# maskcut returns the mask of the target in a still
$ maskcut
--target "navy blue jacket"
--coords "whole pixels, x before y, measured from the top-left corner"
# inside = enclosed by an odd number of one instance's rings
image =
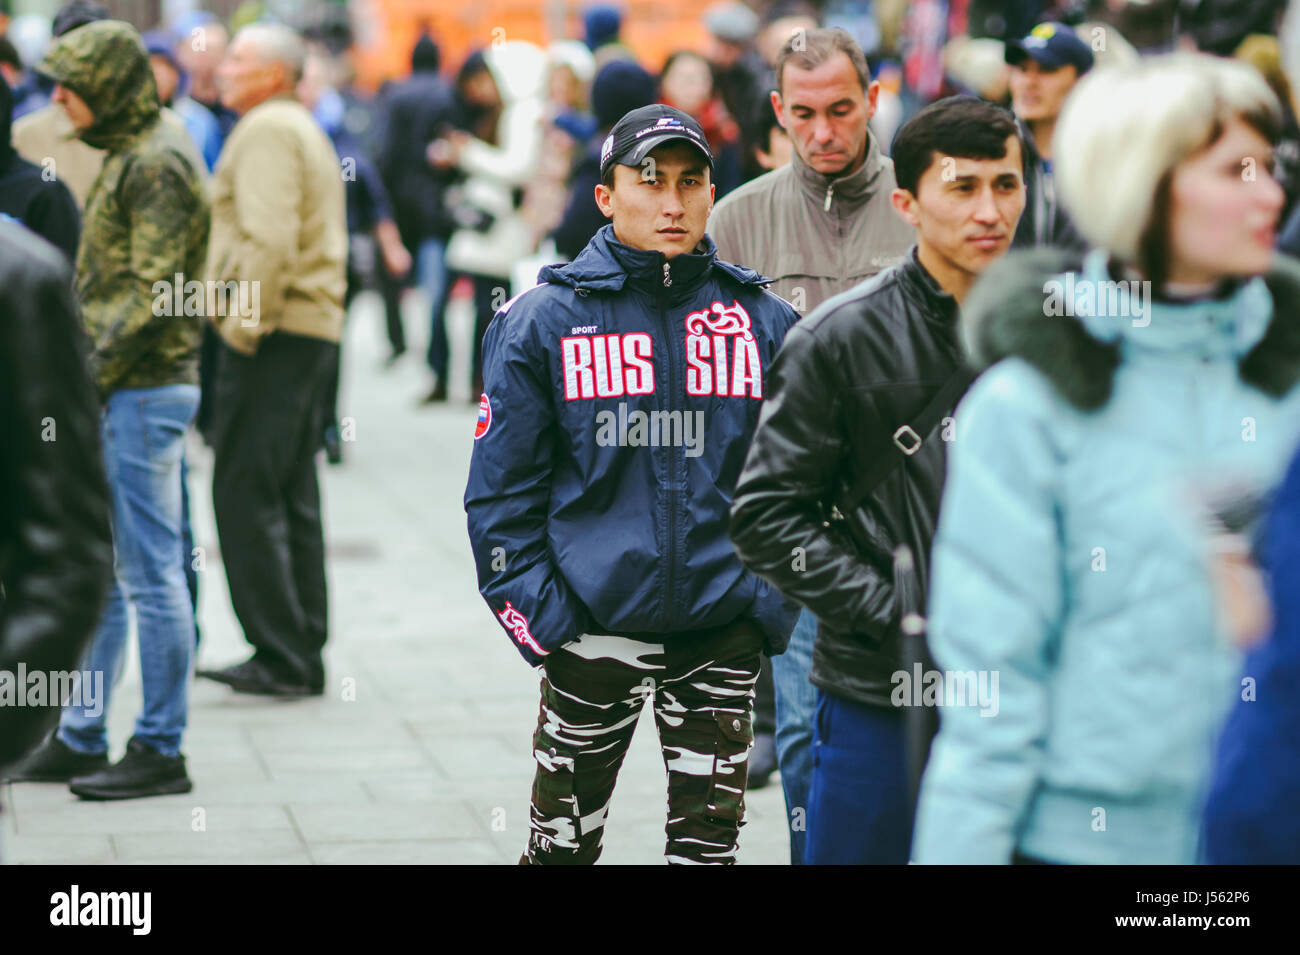
[[[1205,853],[1208,864],[1300,864],[1300,697],[1295,690],[1300,683],[1300,455],[1294,458],[1275,502],[1266,537],[1266,566],[1271,573],[1270,588],[1275,628],[1266,642],[1246,657],[1241,695],[1224,729],[1205,815]],[[1246,694],[1245,677],[1253,678],[1253,692]]]
[[[762,631],[768,652],[783,651],[798,609],[738,561],[726,530],[732,494],[758,419],[769,365],[798,315],[755,271],[721,261],[707,235],[695,253],[672,258],[622,245],[606,225],[571,264],[543,268],[538,286],[505,303],[488,328],[484,342],[484,388],[465,502],[481,593],[525,658],[536,666],[546,654],[586,633],[641,635],[695,631],[750,617]]]

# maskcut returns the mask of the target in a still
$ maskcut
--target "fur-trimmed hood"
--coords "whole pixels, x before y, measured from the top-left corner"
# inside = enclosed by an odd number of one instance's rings
[[[1100,268],[1104,275],[1104,260],[1094,251],[1085,264],[1078,255],[1051,248],[1013,252],[991,267],[979,278],[962,310],[963,334],[970,364],[979,372],[1006,357],[1020,357],[1046,376],[1063,398],[1081,410],[1096,410],[1109,400],[1114,372],[1122,360],[1121,336],[1097,334],[1102,320],[1070,314],[1052,314],[1046,306],[1049,283]],[[1238,368],[1243,381],[1276,398],[1286,394],[1300,379],[1300,261],[1278,253],[1272,270],[1262,280],[1271,302],[1271,315],[1239,351]],[[1219,306],[1229,308],[1258,306],[1263,293],[1257,282],[1240,284]],[[1154,322],[1159,324],[1162,311],[1197,306],[1154,302]]]

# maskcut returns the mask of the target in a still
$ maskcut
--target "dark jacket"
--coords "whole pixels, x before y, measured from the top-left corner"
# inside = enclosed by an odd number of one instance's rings
[[[672,258],[622,245],[607,226],[572,264],[543,268],[539,286],[512,299],[497,313],[484,338],[484,393],[464,501],[481,592],[530,664],[585,632],[625,634],[680,633],[725,625],[743,617],[755,620],[771,653],[784,649],[798,610],[737,560],[727,533],[728,508],[759,413],[768,367],[797,315],[754,271],[721,261],[707,235],[695,253]]]
[[[64,252],[70,263],[75,262],[80,228],[80,215],[76,202],[68,188],[56,178],[45,179],[42,168],[19,157],[11,145],[11,118],[12,94],[4,80],[0,80],[0,212],[15,218]]]
[[[417,70],[406,80],[395,86],[387,96],[383,108],[382,147],[377,165],[396,212],[396,223],[404,243],[413,254],[421,241],[430,238],[448,239],[457,227],[444,204],[444,190],[454,178],[455,172],[435,170],[426,157],[427,145],[453,127],[457,114],[456,102],[450,87],[435,70]]]
[[[77,668],[95,626],[112,565],[106,482],[99,454],[99,408],[86,366],[86,350],[72,293],[70,267],[54,249],[12,223],[0,222],[0,585],[0,670],[16,676],[20,662],[30,671],[69,671]],[[0,766],[16,760],[40,740],[59,715],[59,700],[47,706],[0,706]]]
[[[913,420],[958,369],[962,360],[957,331],[958,307],[919,264],[914,248],[907,259],[854,289],[829,299],[791,331],[772,369],[769,395],[735,495],[730,532],[743,563],[816,614],[820,623],[811,674],[812,683],[834,694],[866,704],[889,706],[893,675],[901,666],[900,611],[893,580],[893,551],[905,543],[917,557],[917,605],[924,606],[929,548],[934,533],[944,476],[946,452],[940,423],[915,454],[897,467],[859,507],[842,516],[853,526],[832,519],[832,507],[890,446],[896,428]]]
[[[1026,182],[1026,205],[1012,242],[1012,248],[1028,248],[1042,246],[1050,246],[1081,254],[1087,250],[1088,245],[1066,213],[1056,189],[1053,175],[1048,171],[1044,160],[1038,152],[1032,133],[1024,122],[1017,119],[1025,152],[1024,163]]]
[[[1271,574],[1270,591],[1275,627],[1265,643],[1248,655],[1242,674],[1244,687],[1224,730],[1205,815],[1206,862],[1217,865],[1300,864],[1300,696],[1294,689],[1300,682],[1300,458],[1294,458],[1279,493],[1268,525],[1266,565]],[[1252,693],[1246,694],[1246,677],[1252,679]]]
[[[574,163],[568,182],[568,196],[562,217],[552,234],[558,252],[570,261],[576,258],[600,229],[609,222],[597,205],[594,193],[595,187],[601,182],[600,167],[601,148],[608,131],[601,131],[592,137]]]

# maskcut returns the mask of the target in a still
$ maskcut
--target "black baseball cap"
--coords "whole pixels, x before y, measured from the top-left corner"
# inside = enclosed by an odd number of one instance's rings
[[[602,179],[613,164],[639,166],[652,150],[665,143],[675,140],[688,142],[702,152],[712,171],[714,167],[713,159],[707,140],[699,123],[687,113],[666,105],[653,104],[628,111],[615,125],[602,145],[600,168]]]
[[[1036,25],[1024,39],[1011,41],[1006,44],[1004,58],[1009,65],[1018,66],[1028,59],[1033,59],[1041,66],[1052,71],[1067,65],[1074,65],[1081,76],[1095,64],[1092,51],[1069,26],[1055,22],[1047,22]]]

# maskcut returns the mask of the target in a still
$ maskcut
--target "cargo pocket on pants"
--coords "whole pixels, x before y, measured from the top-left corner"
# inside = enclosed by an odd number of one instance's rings
[[[581,834],[581,818],[576,796],[574,763],[576,752],[573,748],[557,742],[539,732],[534,745],[537,768],[532,801],[533,848],[540,851],[557,850],[573,852],[578,851]]]
[[[710,818],[731,823],[739,823],[743,815],[743,795],[747,779],[748,751],[753,741],[752,717],[733,713],[717,712],[714,756],[706,812]]]

